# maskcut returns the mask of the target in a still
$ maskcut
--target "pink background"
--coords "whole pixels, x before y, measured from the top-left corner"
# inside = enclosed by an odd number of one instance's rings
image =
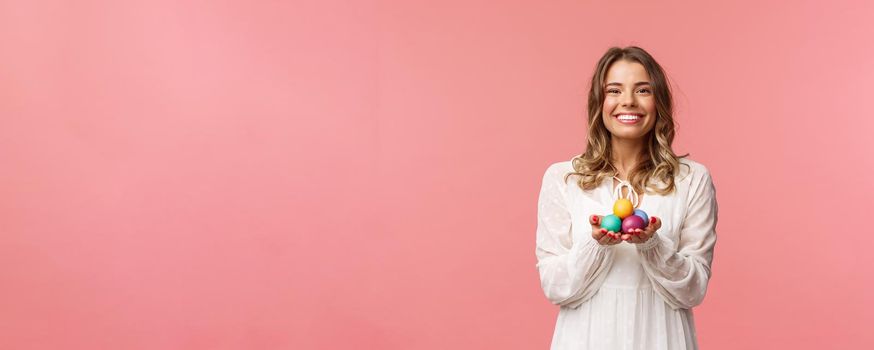
[[[719,237],[707,299],[694,310],[702,349],[874,348],[873,239],[869,227],[874,142],[871,112],[874,48],[871,1],[748,1],[714,2],[683,1],[588,4],[582,1],[296,1],[291,3],[238,1],[19,1],[0,3],[0,349],[548,349],[558,308],[548,303],[540,290],[534,255],[536,199],[545,167],[584,150],[586,88],[597,59],[610,46],[639,45],[653,54],[674,81],[679,129],[675,148],[712,169],[720,205]]]

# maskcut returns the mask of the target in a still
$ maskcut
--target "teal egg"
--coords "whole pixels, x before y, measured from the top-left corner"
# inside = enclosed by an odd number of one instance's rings
[[[600,227],[612,232],[617,233],[621,231],[621,227],[622,221],[618,216],[611,214],[604,216],[601,220],[601,225]]]

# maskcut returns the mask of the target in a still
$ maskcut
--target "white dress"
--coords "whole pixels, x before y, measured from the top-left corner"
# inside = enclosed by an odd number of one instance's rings
[[[544,174],[538,202],[538,221],[536,233],[536,263],[543,292],[551,303],[560,306],[550,349],[642,349],[651,350],[698,349],[692,309],[703,301],[711,273],[711,262],[716,241],[717,205],[714,186],[709,171],[704,165],[682,157],[679,171],[675,178],[676,191],[664,196],[652,193],[645,193],[638,208],[662,220],[662,226],[650,240],[642,244],[624,242],[610,246],[602,246],[592,238],[590,215],[607,215],[612,213],[613,197],[613,181],[609,177],[593,190],[584,192],[577,184],[579,176],[571,176],[564,182],[564,174],[574,171],[570,160],[551,164]]]

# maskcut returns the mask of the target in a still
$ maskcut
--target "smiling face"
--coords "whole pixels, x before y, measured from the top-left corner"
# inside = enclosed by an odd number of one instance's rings
[[[607,72],[604,89],[604,101],[602,111],[603,122],[613,137],[621,139],[641,139],[654,127],[657,114],[655,99],[650,82],[650,78],[643,65],[637,62],[625,60],[618,60],[611,65]]]

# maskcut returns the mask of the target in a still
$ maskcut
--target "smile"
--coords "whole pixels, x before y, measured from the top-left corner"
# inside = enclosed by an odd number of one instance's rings
[[[620,114],[614,117],[620,122],[620,123],[630,125],[635,124],[641,121],[642,119],[642,115],[632,114]]]

